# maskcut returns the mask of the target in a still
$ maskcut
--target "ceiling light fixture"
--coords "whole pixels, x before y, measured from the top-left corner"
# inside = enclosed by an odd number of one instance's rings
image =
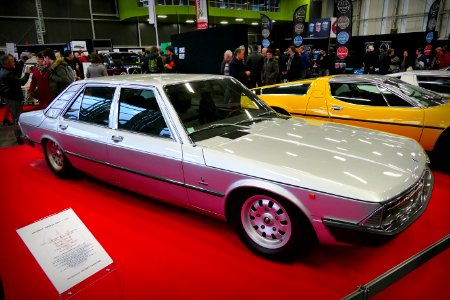
[[[236,18],[235,21],[241,22],[245,19],[242,18]]]
[[[187,22],[185,23],[194,23],[194,20],[189,19],[185,21]]]
[[[252,22],[251,25],[258,25],[258,23],[256,22]]]
[[[167,18],[167,15],[157,15],[158,18],[165,18],[163,19]]]
[[[220,24],[228,24],[228,21],[220,21]]]

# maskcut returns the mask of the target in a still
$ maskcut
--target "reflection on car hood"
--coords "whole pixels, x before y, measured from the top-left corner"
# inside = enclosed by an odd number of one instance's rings
[[[382,201],[394,197],[416,182],[424,170],[427,158],[425,153],[417,142],[411,139],[362,128],[312,120],[290,119],[263,122],[253,125],[248,134],[233,140],[221,137],[212,138],[196,144],[204,146],[204,156],[207,165],[265,179],[284,183],[322,192],[325,186],[327,193],[369,201]]]

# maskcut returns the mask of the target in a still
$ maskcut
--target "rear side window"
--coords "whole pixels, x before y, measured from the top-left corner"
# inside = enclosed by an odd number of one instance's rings
[[[271,94],[298,95],[305,95],[308,91],[311,84],[312,83],[301,83],[299,84],[289,84],[278,86],[273,87],[263,88],[260,90],[260,94],[264,95],[265,94]]]
[[[64,118],[72,120],[77,120],[100,125],[108,126],[109,122],[109,117],[111,105],[115,90],[113,87],[86,87],[83,92],[79,95],[69,108],[64,117]]]
[[[450,73],[449,76],[417,76],[417,81],[418,79],[419,86],[435,92],[446,94],[450,94]]]
[[[330,88],[332,96],[342,101],[354,104],[372,106],[387,106],[387,103],[384,98],[377,86],[373,84],[365,83],[330,83]]]

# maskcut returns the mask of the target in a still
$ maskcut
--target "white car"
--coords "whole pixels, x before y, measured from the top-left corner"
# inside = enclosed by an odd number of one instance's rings
[[[401,80],[414,85],[419,86],[438,93],[446,95],[450,95],[450,71],[444,70],[415,70],[411,71],[390,74],[387,76],[395,77]]]
[[[19,124],[28,143],[43,151],[48,165],[57,176],[67,177],[74,168],[112,184],[167,202],[191,209],[222,220],[230,221],[245,244],[256,253],[272,259],[291,259],[316,238],[323,243],[337,243],[342,232],[381,236],[394,235],[405,229],[424,212],[432,193],[433,177],[428,165],[429,160],[425,152],[415,140],[368,129],[314,120],[298,119],[278,114],[234,78],[225,76],[182,74],[168,74],[154,75],[143,74],[103,77],[74,82],[45,109],[21,114]]]

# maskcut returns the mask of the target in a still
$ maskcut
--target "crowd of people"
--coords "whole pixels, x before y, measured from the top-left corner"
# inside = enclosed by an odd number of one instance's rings
[[[408,50],[404,50],[401,59],[396,53],[394,48],[390,48],[378,55],[375,51],[374,47],[370,45],[367,49],[367,51],[364,57],[364,74],[375,74],[377,69],[379,74],[389,74],[414,70],[435,70],[449,68],[450,60],[450,54],[445,47],[437,47],[435,50],[435,54],[431,60],[424,55],[424,50],[421,48],[416,49],[415,57],[411,56]]]
[[[259,45],[254,45],[248,49],[249,55],[245,58],[245,47],[241,46],[234,51],[226,50],[220,68],[220,74],[233,76],[249,88],[266,85],[303,79],[313,76],[326,76],[335,73],[334,69],[336,57],[332,47],[328,51],[322,50],[314,50],[318,55],[314,55],[306,51],[304,46],[297,47],[293,46],[288,47],[283,54],[279,49],[263,48],[259,51]]]
[[[3,117],[3,126],[17,125],[18,118],[22,110],[22,104],[25,99],[21,87],[28,81],[31,73],[32,77],[28,90],[28,97],[39,100],[39,109],[45,109],[51,101],[73,81],[78,80],[108,75],[102,55],[98,53],[87,55],[82,51],[74,52],[67,50],[62,55],[58,52],[51,49],[46,49],[36,54],[32,54],[36,59],[36,65],[31,68],[25,64],[29,57],[23,53],[17,61],[11,54],[0,53],[0,94],[6,105]],[[339,73],[339,63],[333,48],[325,49],[314,49],[308,53],[303,46],[290,46],[282,54],[279,49],[261,48],[257,45],[249,46],[247,57],[245,46],[241,46],[233,51],[226,49],[220,68],[220,74],[232,76],[249,88],[303,79],[311,77],[324,76]],[[440,69],[447,68],[450,63],[450,53],[446,48],[439,47],[435,48],[435,54],[430,61],[424,54],[424,50],[418,47],[413,58],[408,50],[404,50],[401,57],[397,55],[395,49],[391,48],[378,54],[371,44],[366,50],[361,67],[364,74],[387,74],[411,70]],[[145,50],[142,56],[141,73],[172,73],[178,71],[179,63],[173,47],[167,46],[164,52],[155,47]],[[83,62],[91,62],[85,73],[83,67]],[[346,60],[349,66],[352,60],[351,53]],[[16,135],[19,141],[20,132],[16,128]]]
[[[29,95],[39,100],[39,108],[43,109],[62,91],[76,78],[75,72],[71,65],[70,58],[64,56],[56,55],[52,49],[46,49],[35,55],[37,63],[32,67],[24,64],[29,58],[25,55],[21,55],[20,60],[16,61],[13,55],[1,53],[0,58],[1,67],[0,72],[0,94],[6,103],[3,118],[3,125],[11,125],[15,126],[15,133],[18,143],[22,142],[20,138],[20,131],[17,125],[19,117],[23,109],[24,95],[22,91],[22,86],[28,82],[31,72],[33,75],[28,91]],[[12,122],[8,120],[11,113]]]
[[[247,51],[251,54],[245,57],[244,45],[234,51],[226,50],[220,68],[220,74],[233,76],[249,88],[259,86],[292,81],[313,77],[326,76],[342,72],[342,65],[346,65],[350,73],[360,68],[365,74],[388,74],[412,70],[443,69],[448,67],[450,63],[450,54],[445,47],[436,47],[434,57],[430,60],[423,54],[423,48],[416,49],[415,57],[411,57],[408,50],[403,51],[402,59],[396,55],[395,49],[391,48],[377,53],[372,45],[368,47],[361,66],[354,62],[354,58],[352,53],[344,60],[339,60],[333,48],[325,49],[314,49],[308,53],[303,46],[298,47],[292,46],[288,47],[284,53],[280,53],[279,49],[272,49],[262,48],[259,52],[259,47],[255,45]]]
[[[102,55],[98,53],[94,53],[87,55],[82,51],[74,52],[67,50],[62,53],[48,48],[38,53],[29,55],[22,53],[17,61],[13,55],[0,52],[0,96],[4,105],[2,126],[15,126],[14,130],[18,143],[22,143],[20,136],[20,131],[17,125],[19,117],[23,109],[23,103],[26,99],[21,88],[28,82],[31,74],[31,81],[26,94],[28,98],[38,100],[38,109],[45,109],[53,99],[67,87],[72,81],[103,76],[109,76]],[[160,52],[155,46],[144,52],[142,68],[143,73],[177,72],[178,60],[172,47],[168,46],[165,53]],[[35,66],[25,65],[30,58],[35,58],[36,62]],[[84,61],[90,63],[85,72],[83,66]]]

